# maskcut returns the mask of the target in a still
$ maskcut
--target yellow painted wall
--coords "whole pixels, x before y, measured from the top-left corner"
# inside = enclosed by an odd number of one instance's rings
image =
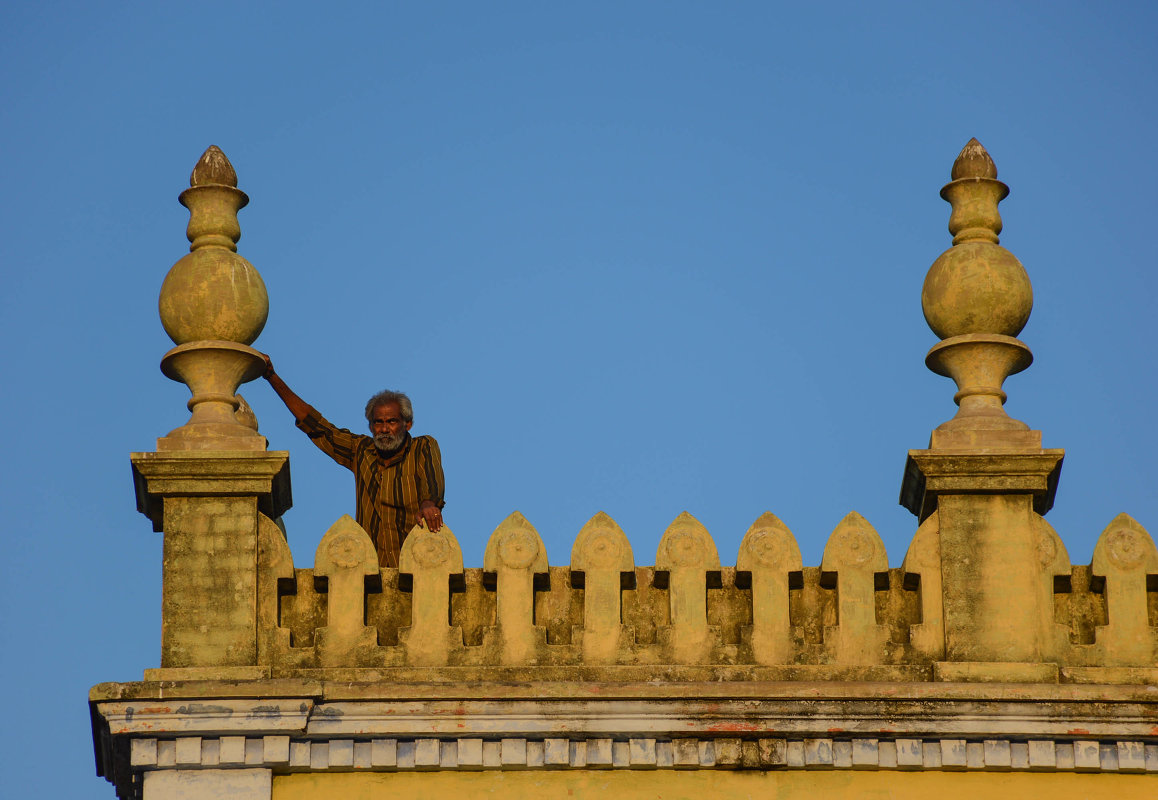
[[[637,800],[706,800],[710,798],[749,798],[767,800],[979,800],[1047,798],[1051,800],[1124,800],[1158,798],[1158,779],[1153,775],[1125,774],[1016,773],[797,771],[617,771],[572,770],[523,772],[505,771],[468,772],[295,774],[274,777],[273,800],[383,800],[398,797],[424,800],[482,798],[542,800],[553,798]]]

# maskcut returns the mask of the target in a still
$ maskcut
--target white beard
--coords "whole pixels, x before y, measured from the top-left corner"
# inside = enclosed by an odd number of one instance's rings
[[[389,434],[384,433],[374,436],[374,440],[376,448],[382,451],[390,452],[398,449],[404,441],[405,433],[401,433],[396,436],[392,436]]]

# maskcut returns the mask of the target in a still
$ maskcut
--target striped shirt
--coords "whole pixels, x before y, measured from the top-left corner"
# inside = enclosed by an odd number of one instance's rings
[[[372,437],[337,428],[310,407],[309,414],[296,424],[323,452],[354,473],[356,493],[356,520],[369,534],[374,542],[381,566],[397,567],[402,542],[420,519],[420,503],[428,500],[443,508],[444,478],[439,447],[436,440],[429,436],[412,437],[407,433],[402,448],[389,455],[382,454],[375,445]]]

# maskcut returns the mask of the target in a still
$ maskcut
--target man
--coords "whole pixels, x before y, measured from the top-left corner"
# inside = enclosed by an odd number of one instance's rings
[[[408,396],[398,392],[384,391],[370,398],[364,410],[372,436],[356,434],[332,425],[294,393],[275,372],[270,357],[266,355],[265,378],[294,416],[297,425],[324,452],[355,475],[357,521],[373,538],[381,566],[397,567],[402,543],[412,528],[422,520],[432,532],[441,529],[444,486],[444,479],[439,448],[435,438],[428,436],[411,437],[409,433],[413,422],[412,406]]]

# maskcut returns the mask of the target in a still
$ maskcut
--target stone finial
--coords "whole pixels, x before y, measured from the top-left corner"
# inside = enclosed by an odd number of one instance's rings
[[[954,379],[959,389],[954,399],[960,407],[956,417],[939,427],[938,431],[1029,430],[1025,424],[1009,418],[1002,407],[1006,397],[1001,385],[1007,376],[1026,369],[1032,362],[1031,350],[1015,338],[1027,323],[1032,307],[1032,289],[1027,273],[1016,257],[998,243],[1002,224],[997,204],[1008,195],[1008,187],[996,179],[997,169],[991,157],[976,139],[971,139],[953,164],[950,183],[941,189],[941,196],[952,205],[949,227],[954,245],[935,261],[926,277],[922,293],[922,307],[929,326],[943,340],[927,354],[926,365],[936,373]]]
[[[979,141],[975,137],[970,139],[959,154],[952,167],[950,178],[954,181],[965,178],[980,178],[997,179],[997,169],[994,161]]]
[[[191,250],[170,269],[160,291],[159,310],[164,329],[177,346],[163,357],[161,368],[166,376],[189,385],[193,395],[188,405],[193,414],[187,423],[157,442],[159,450],[265,450],[265,441],[245,417],[237,418],[240,402],[235,393],[240,384],[260,376],[264,364],[260,354],[249,346],[261,332],[268,316],[268,296],[259,272],[235,251],[241,233],[236,213],[248,203],[248,196],[237,188],[237,175],[223,152],[213,145],[201,157],[190,176],[190,187],[180,194],[179,201],[191,211],[187,232]]]
[[[238,187],[237,175],[232,165],[221,149],[215,145],[210,145],[202,155],[191,173],[190,182],[191,187],[210,185],[219,185],[233,187]],[[246,196],[242,206],[249,200]]]

